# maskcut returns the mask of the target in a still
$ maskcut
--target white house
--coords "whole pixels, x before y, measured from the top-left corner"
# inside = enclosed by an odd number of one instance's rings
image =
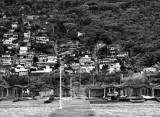
[[[19,54],[21,55],[22,54],[26,54],[28,50],[28,47],[20,47]]]
[[[39,63],[56,63],[57,61],[57,56],[49,55],[39,55],[38,57]]]
[[[2,67],[0,67],[0,76],[6,76],[8,71],[6,68]]]
[[[11,48],[13,44],[12,40],[6,39],[8,40],[4,40],[3,43],[5,45],[10,45],[8,46],[7,46],[9,50],[10,48],[11,50]]]
[[[56,63],[57,61],[57,56],[53,56],[49,55],[47,57],[47,63]]]
[[[37,36],[36,39],[36,43],[45,43],[49,42],[49,37],[45,36]]]
[[[119,52],[117,55],[117,57],[122,58],[128,57],[128,52]]]
[[[27,70],[24,66],[20,65],[17,65],[14,69],[16,73],[19,73],[19,76],[28,75],[28,68]]]
[[[79,62],[82,63],[89,62],[93,61],[90,59],[92,58],[87,55],[85,55],[85,56],[80,58]]]
[[[31,32],[29,31],[24,33],[23,34],[24,38],[26,38],[30,39],[31,35]]]
[[[91,73],[89,72],[95,68],[95,64],[94,61],[93,61],[90,59],[92,58],[87,55],[83,56],[85,57],[81,57],[81,59],[79,61],[81,66],[80,67],[81,72],[84,72]]]
[[[12,65],[12,57],[8,54],[4,54],[4,56],[3,54],[1,58],[0,58],[2,65]]]
[[[12,28],[14,29],[18,28],[18,22],[13,22],[11,25]]]
[[[45,68],[41,68],[41,69],[36,68],[36,70],[30,72],[33,73],[48,73],[52,71],[52,68],[49,68],[51,67],[46,65]]]
[[[112,73],[120,71],[120,69],[121,65],[118,63],[114,63],[110,65],[109,68],[109,73]]]

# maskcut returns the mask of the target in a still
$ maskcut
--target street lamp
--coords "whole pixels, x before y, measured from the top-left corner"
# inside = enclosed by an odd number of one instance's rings
[[[62,70],[61,72],[62,68],[61,67],[63,66],[60,66],[60,105],[59,109],[62,109],[62,101],[61,97],[62,91],[62,86],[61,88],[62,80],[61,81],[62,77],[61,79],[62,75]]]

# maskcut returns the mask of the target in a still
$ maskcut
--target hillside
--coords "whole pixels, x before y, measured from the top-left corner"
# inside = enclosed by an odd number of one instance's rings
[[[84,48],[92,51],[95,44],[98,40],[102,40],[108,45],[116,43],[121,44],[125,51],[130,52],[130,63],[135,70],[139,70],[143,66],[151,66],[160,61],[160,2],[157,0],[22,0],[5,0],[1,3],[0,12],[2,18],[3,14],[9,17],[15,17],[21,19],[21,15],[23,14],[42,15],[46,15],[47,17],[43,19],[52,23],[57,23],[57,26],[54,30],[54,34],[49,34],[54,40],[58,40],[59,43],[64,41],[66,38],[70,38],[73,40],[79,40],[84,44]],[[85,33],[85,38],[81,37],[77,37],[77,32]],[[5,28],[1,28],[1,32],[2,34]]]

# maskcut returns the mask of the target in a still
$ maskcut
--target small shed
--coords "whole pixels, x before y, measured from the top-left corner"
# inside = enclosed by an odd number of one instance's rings
[[[132,96],[138,96],[142,95],[151,96],[152,94],[152,86],[150,85],[140,84],[142,85],[135,85],[137,86],[133,85],[124,85],[122,84],[120,88],[120,95],[131,97]]]
[[[9,87],[11,86],[5,85],[0,85],[0,97],[2,98],[10,96],[9,95]]]
[[[16,85],[15,85],[9,88],[9,97],[13,98],[24,97],[25,95],[24,96],[25,93],[28,88],[28,86]]]
[[[54,94],[54,88],[51,86],[50,86],[45,85],[41,87],[39,93],[40,97],[42,97],[49,96]]]
[[[89,92],[88,96],[89,94],[89,98],[92,97],[106,97],[107,95],[107,93],[114,93],[116,91],[117,92],[121,91],[119,89],[119,85],[98,85],[100,86],[96,85],[94,86],[92,86],[88,88]]]
[[[152,96],[156,97],[160,97],[160,85],[156,85],[158,86],[154,86],[152,89]]]
[[[70,88],[64,85],[62,85],[62,97],[69,97],[70,95]],[[56,96],[60,96],[60,87],[56,86],[55,88],[54,86],[54,95]]]
[[[91,96],[92,97],[103,97],[104,95],[104,87],[100,86],[92,86],[94,87],[89,87],[89,95],[88,93],[90,99]]]

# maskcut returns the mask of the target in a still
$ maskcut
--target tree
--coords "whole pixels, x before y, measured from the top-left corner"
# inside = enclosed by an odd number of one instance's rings
[[[1,45],[0,48],[0,57],[2,53],[3,54],[5,52],[3,47]]]
[[[105,56],[109,55],[109,51],[107,47],[108,46],[103,46],[105,47],[100,48],[97,53],[98,57],[103,58],[105,58]]]
[[[76,28],[77,28],[77,24],[73,23],[65,23],[63,24],[67,31],[67,33],[72,30]]]
[[[34,63],[38,62],[38,58],[39,57],[35,56],[33,58],[33,63]]]
[[[111,44],[113,42],[113,38],[111,34],[107,32],[108,33],[104,33],[100,34],[99,39],[99,40],[103,40],[103,42],[107,44]]]
[[[8,84],[9,86],[20,85],[27,85],[28,83],[28,76],[12,76],[10,77],[4,77],[4,79]]]
[[[145,76],[140,73],[134,73],[134,74],[128,77],[123,77],[125,78],[121,81],[123,81],[123,85],[128,86],[135,87],[136,88],[143,85],[144,85],[148,83],[147,79],[148,80]]]

